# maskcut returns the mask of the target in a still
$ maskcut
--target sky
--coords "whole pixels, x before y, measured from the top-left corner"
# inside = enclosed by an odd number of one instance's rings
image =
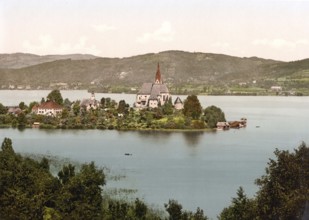
[[[309,0],[153,0],[16,0],[0,0],[0,53],[12,53],[21,52],[41,55],[54,54],[70,54],[74,53],[91,54],[103,57],[126,57],[148,53],[156,53],[168,50],[179,50],[191,52],[218,53],[241,57],[250,57],[255,56],[268,59],[291,61],[309,58]]]

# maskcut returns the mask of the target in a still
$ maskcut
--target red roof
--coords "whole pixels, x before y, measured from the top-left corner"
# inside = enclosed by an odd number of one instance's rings
[[[58,103],[52,101],[48,101],[43,103],[40,105],[36,107],[39,109],[62,109],[62,105],[61,107]]]

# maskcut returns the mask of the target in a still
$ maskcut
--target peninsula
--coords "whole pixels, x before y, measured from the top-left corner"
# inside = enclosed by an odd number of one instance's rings
[[[90,97],[79,100],[71,101],[68,99],[63,99],[59,90],[52,90],[46,98],[42,98],[41,102],[33,101],[28,105],[21,101],[19,106],[14,106],[6,107],[0,104],[0,125],[3,127],[29,127],[71,129],[106,129],[129,130],[145,130],[149,129],[158,130],[210,130],[215,129],[219,125],[219,129],[228,128],[224,113],[219,107],[211,106],[203,109],[196,95],[189,95],[184,101],[177,97],[174,102],[167,86],[163,81],[159,64],[157,64],[157,68],[153,82],[147,82],[142,85],[136,96],[136,100],[132,108],[125,100],[117,102],[108,97],[104,97],[100,100],[96,100],[94,91],[91,93]]]

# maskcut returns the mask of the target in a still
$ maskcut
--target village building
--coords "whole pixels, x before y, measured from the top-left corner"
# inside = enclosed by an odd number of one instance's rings
[[[280,86],[271,86],[271,90],[274,91],[278,92],[281,91],[282,91],[282,87]]]
[[[14,115],[18,115],[23,111],[18,107],[20,106],[11,106],[7,107],[8,109],[8,113]]]
[[[227,122],[217,122],[216,126],[217,128],[217,130],[226,130],[230,128],[230,124]]]
[[[182,100],[178,97],[177,97],[174,103],[174,107],[176,110],[180,110],[183,109],[183,104]]]
[[[53,101],[46,101],[48,102],[43,102],[43,103],[39,105],[35,105],[32,109],[32,112],[39,115],[52,116],[54,117],[55,116],[61,113],[63,109],[62,106],[57,103]]]
[[[154,82],[152,83],[144,83],[141,88],[137,94],[136,99],[134,106],[137,108],[148,108],[146,107],[152,108],[156,108],[156,107],[164,105],[171,97],[171,96],[167,87],[163,82],[161,75],[160,68],[159,64],[158,64]]]
[[[95,99],[95,95],[93,91],[91,94],[91,97],[87,99],[83,99],[80,104],[80,107],[85,108],[88,112],[91,109],[95,110],[95,109],[99,108],[100,104],[100,102],[99,101]]]

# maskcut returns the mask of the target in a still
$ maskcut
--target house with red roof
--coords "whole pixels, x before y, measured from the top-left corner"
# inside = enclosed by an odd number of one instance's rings
[[[45,102],[40,104],[41,105],[36,105],[32,108],[32,112],[39,115],[51,116],[55,116],[61,113],[62,113],[63,107],[57,103],[53,101],[49,101]]]

